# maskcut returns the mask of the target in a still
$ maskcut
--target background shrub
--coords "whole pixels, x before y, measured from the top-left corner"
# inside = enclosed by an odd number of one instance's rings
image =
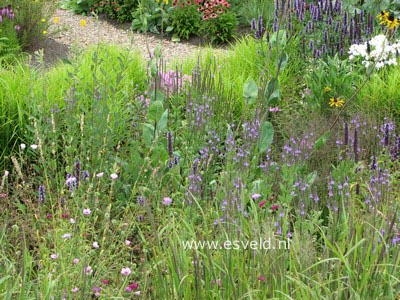
[[[23,50],[32,47],[43,38],[43,31],[45,31],[48,26],[47,22],[53,14],[56,8],[56,2],[49,0],[39,0],[35,1],[27,0],[3,0],[4,5],[11,5],[15,14],[14,26],[18,26],[17,36],[20,44]]]
[[[171,26],[175,36],[179,38],[185,39],[189,39],[193,35],[198,35],[200,24],[201,16],[198,10],[198,6],[197,1],[190,1],[181,0],[173,2],[173,9],[170,14]]]
[[[99,0],[101,1],[95,1],[91,7],[90,6],[90,11],[96,12],[94,13],[99,14],[106,14],[109,18],[114,19],[121,23],[125,22],[132,21],[133,17],[133,13],[138,6],[139,0],[115,0],[111,1],[109,0],[105,1]]]

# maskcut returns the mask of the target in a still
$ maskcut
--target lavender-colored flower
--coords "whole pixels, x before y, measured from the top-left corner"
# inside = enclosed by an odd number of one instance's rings
[[[38,199],[40,204],[43,204],[45,201],[46,196],[45,195],[45,187],[42,185],[41,184],[38,188],[39,197]]]
[[[168,197],[164,197],[162,201],[163,206],[164,205],[168,205],[172,204],[172,199]]]

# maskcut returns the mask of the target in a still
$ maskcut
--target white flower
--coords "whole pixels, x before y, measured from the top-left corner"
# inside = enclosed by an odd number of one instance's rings
[[[4,177],[8,177],[9,173],[9,171],[5,170],[4,173]]]
[[[125,243],[128,247],[131,243],[131,241],[130,240],[126,240]]]
[[[75,224],[76,223],[75,219],[71,218],[70,217],[70,222],[71,224]]]
[[[51,256],[51,260],[52,258],[54,260],[58,258],[58,255],[56,254],[51,254],[50,258]]]
[[[116,173],[112,173],[110,176],[112,180],[113,179],[114,180],[118,178],[118,175]]]
[[[96,249],[99,248],[99,245],[97,241],[95,241],[95,243],[94,241],[92,245],[94,249],[95,247]]]
[[[62,236],[63,239],[67,239],[71,238],[71,234],[69,233],[67,233],[63,235]]]
[[[96,177],[101,178],[104,174],[104,172],[99,172],[101,173],[96,174]]]
[[[20,149],[23,150],[26,148],[26,145],[23,143],[20,144]]]
[[[36,150],[38,147],[38,145],[34,144],[33,143],[30,147],[32,148],[30,149]]]

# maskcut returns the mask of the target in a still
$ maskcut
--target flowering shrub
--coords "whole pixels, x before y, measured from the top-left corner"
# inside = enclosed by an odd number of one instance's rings
[[[170,15],[171,23],[171,27],[176,37],[184,39],[188,39],[191,35],[197,35],[200,28],[201,15],[199,11],[199,0],[191,0],[187,1],[183,0],[174,0],[172,6],[173,4],[173,9]]]
[[[19,50],[19,44],[17,36],[17,33],[20,29],[18,25],[14,25],[14,21],[15,15],[11,6],[12,5],[8,5],[8,6],[0,8],[0,31],[1,35],[0,42],[0,57],[3,61],[7,61],[7,59],[13,55],[13,54]]]
[[[95,1],[90,8],[90,12],[91,11],[97,14],[105,14],[109,17],[117,20],[122,23],[123,22],[132,21],[133,17],[131,12],[134,11],[138,5],[139,0],[113,0],[111,1],[109,0],[105,1],[101,0],[99,1]]]
[[[230,10],[231,4],[226,0],[208,0],[203,3],[198,9],[201,13],[202,22],[201,26],[200,31],[212,44],[218,44],[225,43],[232,39],[238,23],[235,13]]]
[[[352,44],[348,52],[350,60],[354,60],[358,59],[362,60],[362,64],[367,68],[372,65],[375,65],[376,69],[380,69],[386,65],[397,65],[397,60],[398,54],[400,50],[400,41],[396,39],[395,43],[390,43],[386,36],[381,34],[374,37],[369,41],[362,44]]]

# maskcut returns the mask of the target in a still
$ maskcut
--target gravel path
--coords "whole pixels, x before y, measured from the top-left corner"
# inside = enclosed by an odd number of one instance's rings
[[[119,24],[101,17],[97,19],[91,16],[74,15],[71,11],[67,10],[57,9],[51,21],[51,25],[45,38],[32,52],[39,49],[43,49],[45,62],[50,65],[61,59],[66,58],[70,55],[72,47],[80,48],[103,42],[111,43],[119,45],[135,50],[139,50],[145,59],[149,57],[149,51],[153,51],[160,44],[163,56],[167,62],[190,56],[196,56],[203,48],[197,45],[186,42],[176,43],[167,39],[163,39],[151,34],[147,34],[135,33],[130,30],[130,24]],[[81,19],[86,21],[86,26],[80,26]],[[57,24],[52,24],[55,17],[59,20]],[[213,51],[227,51],[223,49],[216,49]],[[201,44],[198,38],[197,44]]]

